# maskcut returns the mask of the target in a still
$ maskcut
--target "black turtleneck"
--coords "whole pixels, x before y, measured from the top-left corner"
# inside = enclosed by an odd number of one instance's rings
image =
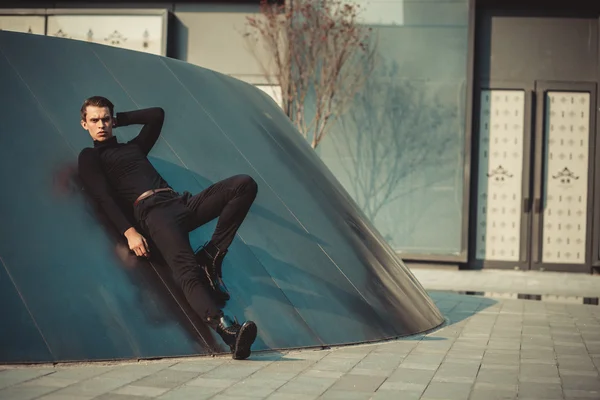
[[[125,126],[139,123],[144,125],[137,137],[126,143],[119,143],[115,136],[103,141],[94,141],[94,148],[84,148],[78,156],[78,171],[86,190],[108,216],[118,230],[122,234],[133,225],[125,215],[120,205],[127,205],[132,206],[135,200],[144,192],[151,189],[164,188],[169,187],[167,183],[158,173],[146,157],[159,137],[164,122],[164,110],[157,107],[127,112],[117,113],[116,118],[117,126]]]

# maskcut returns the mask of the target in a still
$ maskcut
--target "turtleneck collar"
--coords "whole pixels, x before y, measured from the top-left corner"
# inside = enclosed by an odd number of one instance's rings
[[[93,141],[94,145],[94,148],[99,148],[117,145],[118,143],[116,136],[112,136],[112,137],[107,139],[103,141]]]

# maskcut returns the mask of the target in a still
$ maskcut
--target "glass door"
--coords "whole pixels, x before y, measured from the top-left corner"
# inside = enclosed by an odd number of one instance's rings
[[[583,272],[589,272],[597,251],[592,249],[594,176],[596,84],[547,82],[539,81],[529,87],[524,84],[501,85],[497,83],[479,89],[477,129],[474,151],[477,156],[476,180],[473,188],[472,235],[471,243],[474,249],[471,259],[472,266],[482,268],[499,268]]]
[[[532,269],[559,271],[591,271],[591,252],[593,217],[593,193],[596,93],[596,85],[584,83],[567,83],[535,82],[536,103],[534,165],[534,195],[532,227]]]

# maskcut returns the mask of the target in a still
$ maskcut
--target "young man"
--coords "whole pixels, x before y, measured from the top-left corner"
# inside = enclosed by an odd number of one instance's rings
[[[160,107],[118,113],[113,117],[114,106],[107,98],[95,96],[85,100],[81,108],[81,126],[90,133],[94,147],[83,149],[78,158],[78,172],[86,190],[98,204],[119,231],[127,240],[130,250],[140,257],[150,257],[148,243],[142,233],[150,237],[173,272],[175,280],[180,286],[193,310],[212,328],[216,331],[230,348],[235,359],[244,359],[248,357],[257,334],[257,327],[251,320],[241,325],[226,316],[217,304],[228,300],[230,296],[222,280],[221,268],[223,259],[257,194],[257,183],[248,175],[237,175],[214,184],[194,196],[187,192],[182,195],[174,191],[149,162],[147,156],[160,135],[164,119],[164,111]],[[189,241],[189,232],[218,217],[218,222],[211,239],[195,254]],[[113,132],[113,127],[139,124],[144,125],[137,137],[126,143],[119,143]],[[130,207],[136,224],[128,219],[122,207]]]

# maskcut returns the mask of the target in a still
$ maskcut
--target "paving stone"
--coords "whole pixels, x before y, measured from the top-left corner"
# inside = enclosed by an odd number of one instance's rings
[[[534,365],[541,365],[554,366],[558,365],[556,360],[546,359],[521,359],[521,364]]]
[[[319,370],[318,365],[314,368],[303,372],[299,375],[302,376],[316,377],[325,378],[339,378],[345,375],[345,372],[339,371],[335,371]]]
[[[384,352],[392,352],[395,354],[400,354],[405,353],[407,354],[415,348],[420,343],[417,341],[408,341],[401,339],[395,342],[386,343],[377,347],[374,351],[377,352],[383,351]]]
[[[391,351],[387,352],[380,350],[372,352],[364,357],[360,362],[362,363],[371,362],[375,362],[380,361],[387,364],[399,364],[398,359],[403,359],[408,356],[403,353],[397,354]]]
[[[395,381],[391,381],[387,380],[379,387],[378,391],[402,391],[417,392],[422,393],[426,388],[428,384],[426,383],[418,383]]]
[[[518,376],[518,373],[520,369],[520,365],[518,364],[512,364],[508,365],[504,364],[482,364],[480,367],[480,371],[487,371],[485,370],[494,371],[514,371]]]
[[[598,371],[594,370],[579,370],[573,369],[559,368],[559,374],[561,377],[565,376],[571,376],[592,377],[599,377],[599,375]]]
[[[562,355],[568,355],[573,356],[578,355],[583,357],[584,356],[589,356],[589,354],[585,346],[578,346],[578,347],[559,345],[555,345],[554,349],[557,356]]]
[[[520,358],[520,351],[516,349],[493,349],[489,348],[485,351],[484,355],[501,355],[514,356]]]
[[[520,376],[519,379],[520,382],[536,383],[547,384],[561,384],[561,380],[559,377],[555,377],[533,376]]]
[[[290,380],[296,376],[298,376],[299,372],[295,372],[279,371],[281,372],[273,371],[265,371],[264,369],[258,371],[251,375],[252,380],[253,379],[278,380]]]
[[[315,395],[298,394],[290,393],[286,393],[276,392],[267,397],[268,400],[313,400],[317,398],[319,396]]]
[[[482,359],[482,364],[519,364],[519,358],[518,354],[502,354],[486,352]]]
[[[220,394],[233,397],[238,396],[255,397],[264,398],[271,394],[277,389],[276,387],[262,386],[257,386],[241,385],[239,383],[226,389]],[[281,385],[285,384],[285,382],[281,382]]]
[[[561,399],[563,398],[561,385],[557,384],[533,383],[531,382],[520,382],[518,389],[518,399],[524,398],[551,399]]]
[[[269,366],[250,364],[252,363],[230,363],[228,364],[224,364],[201,375],[207,378],[226,379],[241,379],[253,374],[260,370],[265,370],[269,367],[275,363],[267,365]]]
[[[479,382],[477,380],[473,386],[472,390],[483,390],[481,391],[490,390],[502,390],[517,393],[518,391],[518,384],[509,384],[498,382],[494,383],[486,382]]]
[[[347,373],[357,375],[378,376],[387,377],[394,372],[391,370],[385,370],[371,369],[355,367]]]
[[[591,391],[575,389],[565,389],[564,392],[565,397],[567,400],[578,399],[594,399],[596,400],[600,398],[600,392],[598,391]]]
[[[331,389],[322,394],[318,399],[327,400],[368,400],[372,397],[373,393],[358,392],[337,390],[331,390]]]
[[[472,385],[467,383],[436,382],[431,382],[421,397],[424,399],[446,399],[455,400],[468,399]]]
[[[231,386],[239,381],[238,379],[227,379],[205,378],[204,376],[200,376],[200,377],[193,379],[189,381],[185,384],[186,386],[201,387],[221,388],[222,389]]]
[[[284,385],[288,380],[284,380],[266,379],[262,377],[257,377],[254,375],[241,381],[237,382],[234,386],[245,387],[266,387],[274,389],[274,390]]]
[[[315,360],[301,360],[291,362],[287,361],[283,362],[274,362],[263,368],[255,373],[294,373],[295,376],[302,371],[316,364]]]
[[[543,344],[539,342],[521,342],[521,354],[524,352],[532,352],[540,351],[541,353],[550,352],[554,354],[554,348],[552,343],[547,344]]]
[[[415,355],[412,353],[402,361],[402,364],[426,364],[437,365],[441,364],[446,354],[421,354]]]
[[[112,393],[125,395],[154,397],[158,396],[168,391],[168,388],[150,387],[134,385],[127,385],[113,391]]]
[[[463,339],[461,338],[457,339],[451,349],[454,350],[460,350],[464,349],[466,350],[471,349],[484,350],[487,348],[487,344],[488,340],[487,339],[481,340]]]
[[[427,341],[422,341],[409,353],[414,354],[436,354],[440,353],[444,354],[448,352],[454,343],[454,340],[425,340]]]
[[[167,363],[165,362],[161,362],[159,363],[143,363],[129,364],[120,366],[116,366],[101,375],[103,378],[124,379],[131,379],[132,381],[137,380],[154,373],[168,368],[175,363],[171,362]]]
[[[471,392],[469,400],[512,400],[517,398],[517,392],[515,391],[505,390],[501,388],[487,389],[480,389],[475,388]]]
[[[574,389],[590,391],[600,391],[600,380],[598,377],[578,376],[561,376],[563,389]]]
[[[590,359],[589,355],[581,356],[567,356],[557,356],[557,363],[559,368],[563,368],[581,370],[595,370],[596,368],[591,357]]]
[[[533,349],[521,350],[520,355],[520,359],[549,359],[554,360],[556,359],[556,355],[554,352],[553,348],[547,349],[541,349]]]
[[[164,394],[157,397],[154,399],[161,400],[202,400],[210,398],[218,393],[223,390],[223,388],[209,387],[196,386],[192,386],[184,385],[170,390]]]
[[[417,400],[421,399],[422,391],[394,390],[378,390],[371,398],[371,400]]]
[[[82,380],[103,375],[110,372],[116,368],[118,368],[114,366],[74,366],[70,367],[62,367],[56,368],[55,372],[51,375],[55,378],[68,379]]]
[[[468,383],[472,383],[475,379],[480,367],[479,363],[462,364],[450,363],[444,362],[436,372],[433,378],[433,382],[447,382]]]
[[[70,385],[78,382],[78,380],[72,379],[65,379],[57,378],[52,375],[44,375],[46,376],[39,377],[25,382],[19,385],[26,386],[40,386],[61,388],[66,387]]]
[[[518,370],[502,370],[496,369],[494,370],[490,369],[481,369],[476,377],[476,383],[490,383],[508,385],[517,385],[518,381]]]
[[[28,400],[36,398],[41,396],[50,392],[56,391],[56,387],[33,386],[17,385],[9,387],[0,390],[0,399],[13,400]]]
[[[465,366],[476,365],[481,365],[481,359],[461,358],[450,357],[446,357],[444,361],[444,363],[456,364],[460,364]]]
[[[522,377],[552,377],[550,378],[558,377],[558,367],[551,365],[533,365],[521,364],[519,376]]]
[[[515,350],[519,350],[520,348],[520,342],[518,341],[500,340],[491,340],[488,344],[488,349],[494,349]]]
[[[336,360],[332,359],[330,360],[323,360],[317,363],[315,368],[325,371],[333,371],[346,372],[350,370],[360,362],[356,359],[340,359]]]
[[[219,362],[206,362],[209,361],[214,361],[212,360],[196,360],[198,361],[185,362],[181,362],[168,367],[168,369],[178,371],[195,372],[200,373],[204,373],[212,370],[218,367],[224,363],[223,361]]]
[[[326,357],[332,353],[332,350],[306,350],[302,351],[290,352],[284,357],[283,357],[281,361],[275,361],[281,363],[285,363],[291,360],[295,362],[299,360],[316,362]]]
[[[82,395],[64,394],[59,394],[52,393],[36,398],[36,400],[91,400],[94,396],[90,395],[86,396]],[[140,400],[144,400],[142,399],[137,399]],[[2,398],[1,395],[0,398]]]
[[[94,398],[94,400],[147,400],[152,399],[151,397],[132,395],[121,394],[111,393],[106,393]]]
[[[485,349],[458,349],[452,348],[446,355],[446,359],[451,358],[458,358],[473,359],[480,360],[484,357]]]
[[[65,388],[59,389],[56,394],[89,395],[97,396],[111,391],[125,385],[129,384],[131,381],[128,379],[122,379],[104,378],[100,376],[78,382]]]
[[[305,377],[299,376],[288,382],[277,390],[279,392],[304,394],[315,395],[319,395],[326,391],[331,386],[335,383],[336,379],[309,377]]]
[[[372,393],[376,391],[379,386],[384,382],[385,378],[378,376],[354,375],[349,374],[340,378],[329,390],[351,391],[356,392],[365,392]]]
[[[50,374],[54,372],[54,369],[41,369],[19,368],[12,369],[7,369],[0,371],[0,389],[23,382],[34,379],[38,377]]]
[[[398,359],[388,358],[380,360],[365,359],[351,367],[352,368],[343,372],[347,372],[352,369],[356,368],[386,371],[390,372],[397,368],[398,365],[404,361],[403,358],[396,358]]]
[[[138,386],[162,388],[173,388],[191,380],[198,376],[198,372],[190,372],[165,369],[154,373],[143,378],[135,381],[135,385]]]
[[[431,364],[411,363],[403,363],[397,368],[403,370],[407,369],[426,370],[431,371],[435,371],[439,368],[439,364]]]
[[[386,382],[404,382],[422,384],[428,384],[432,379],[435,373],[435,370],[419,369],[411,369],[399,368],[391,375],[390,375]]]
[[[554,348],[554,343],[551,338],[547,335],[523,335],[521,338],[522,347],[528,348],[530,346],[542,346],[548,348]]]

